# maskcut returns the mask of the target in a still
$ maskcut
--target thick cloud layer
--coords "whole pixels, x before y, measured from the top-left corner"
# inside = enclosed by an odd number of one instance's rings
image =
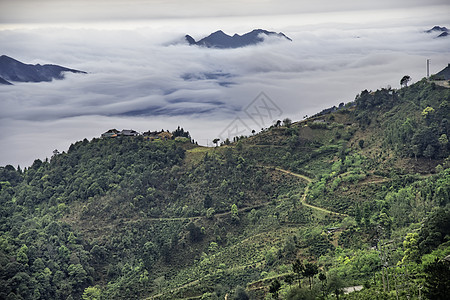
[[[35,159],[50,156],[53,149],[66,150],[71,142],[96,136],[111,128],[132,128],[139,131],[166,129],[173,130],[179,125],[187,129],[200,144],[206,144],[216,137],[226,138],[237,119],[244,134],[270,126],[274,120],[286,117],[296,120],[342,102],[349,102],[363,89],[375,89],[388,86],[399,87],[399,79],[408,73],[415,81],[425,76],[425,61],[430,57],[433,74],[447,65],[450,55],[450,38],[437,39],[422,31],[436,24],[422,20],[420,25],[410,24],[408,16],[391,21],[391,25],[371,22],[357,24],[349,23],[324,23],[312,25],[299,25],[294,15],[278,28],[273,28],[268,25],[273,19],[248,24],[248,18],[221,19],[225,27],[216,27],[216,20],[199,27],[199,20],[158,22],[134,29],[93,29],[54,27],[6,30],[0,31],[1,53],[28,63],[51,63],[82,70],[89,74],[67,74],[65,80],[46,83],[17,83],[13,86],[0,86],[0,165],[9,164],[27,166]],[[184,33],[193,34],[196,39],[222,28],[228,34],[240,33],[264,26],[270,30],[283,31],[293,42],[270,38],[263,44],[247,48],[223,50],[192,47],[183,42]],[[256,98],[262,91],[268,99],[264,100],[278,107],[277,113],[266,117],[261,123],[251,118],[245,109],[250,105],[260,105],[263,100]],[[445,20],[446,13],[434,14],[433,20]]]
[[[179,0],[61,0],[39,0],[39,9],[36,9],[36,0],[21,0],[7,1],[0,1],[0,23],[37,23],[103,21],[117,21],[142,20],[166,18],[187,18],[231,16],[262,16],[284,14],[317,13],[332,12],[398,9],[406,10],[414,7],[427,8],[431,6],[448,4],[447,0],[400,0],[396,1],[386,0],[361,0],[357,1],[351,0],[320,0],[316,1],[302,0],[229,0],[225,1],[193,0],[189,1]]]

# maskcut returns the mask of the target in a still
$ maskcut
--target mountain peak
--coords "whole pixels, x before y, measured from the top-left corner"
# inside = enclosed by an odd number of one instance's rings
[[[215,32],[210,35],[228,35],[226,34],[221,30],[219,30]]]
[[[185,35],[185,37],[186,41],[190,44],[189,45],[195,44],[196,43],[194,38],[193,37],[189,35]]]
[[[15,62],[19,62],[18,60],[14,59],[13,58],[6,55],[1,55],[0,58],[0,62],[8,62],[6,61]]]
[[[278,33],[265,30],[261,29],[255,29],[250,32],[240,35],[236,33],[232,36],[225,33],[221,30],[219,30],[202,39],[197,42],[190,36],[186,35],[187,42],[191,45],[196,45],[204,47],[213,48],[219,48],[223,49],[228,48],[239,48],[258,44],[264,41],[264,37],[260,35],[275,36],[292,41],[292,40],[282,33]]]
[[[445,27],[438,26],[434,26],[434,27],[430,29],[425,31],[426,33],[430,33],[435,31],[442,32],[448,32],[448,29]]]
[[[6,84],[10,83],[7,81],[30,82],[34,82],[51,81],[54,79],[64,79],[64,72],[79,73],[87,73],[85,72],[56,65],[47,64],[45,65],[35,64],[37,65],[26,64],[19,61],[15,59],[5,55],[0,55],[0,76],[5,82],[2,81],[1,83]]]

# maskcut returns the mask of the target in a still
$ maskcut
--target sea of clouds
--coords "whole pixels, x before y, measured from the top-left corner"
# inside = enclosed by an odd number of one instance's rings
[[[112,128],[142,131],[163,129],[174,130],[178,126],[184,127],[200,145],[212,145],[211,140],[219,136],[223,139],[232,135],[227,129],[237,117],[244,122],[242,134],[270,126],[274,121],[288,117],[296,122],[325,108],[354,100],[356,94],[365,89],[372,90],[389,86],[399,89],[401,76],[410,75],[415,82],[426,76],[426,59],[431,59],[431,71],[436,74],[450,62],[450,38],[437,38],[432,34],[423,33],[434,23],[415,25],[408,24],[382,25],[330,24],[295,26],[291,24],[266,29],[284,32],[293,42],[272,37],[260,45],[237,49],[212,49],[189,46],[183,40],[185,34],[192,34],[196,40],[222,28],[227,34],[244,33],[255,28],[245,22],[242,30],[238,31],[239,24],[230,22],[227,28],[193,26],[192,33],[189,26],[142,26],[130,29],[111,28],[53,27],[0,30],[1,53],[30,64],[56,64],[84,71],[88,74],[66,74],[66,80],[37,83],[16,83],[12,86],[0,86],[0,165],[7,164],[29,166],[35,158],[49,157],[54,149],[65,151],[73,142],[86,138],[98,137],[103,132]],[[262,93],[278,110],[271,115],[267,110],[264,120],[258,122],[248,114],[248,107]]]

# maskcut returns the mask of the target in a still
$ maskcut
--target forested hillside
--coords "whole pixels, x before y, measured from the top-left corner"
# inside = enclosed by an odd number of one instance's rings
[[[449,142],[450,90],[425,80],[399,90],[387,89],[361,92],[354,101],[335,111],[294,123],[287,119],[249,137],[241,137],[235,142],[212,148],[200,147],[183,138],[150,141],[141,136],[99,138],[73,143],[67,152],[57,153],[46,161],[37,160],[25,170],[11,166],[0,167],[0,299],[424,299],[445,299],[450,292],[450,146]],[[361,290],[349,293],[349,286]]]

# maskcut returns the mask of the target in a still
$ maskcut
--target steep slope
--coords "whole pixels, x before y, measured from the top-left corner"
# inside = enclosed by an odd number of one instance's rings
[[[204,47],[213,48],[237,48],[249,46],[258,44],[263,42],[265,36],[274,36],[291,41],[291,39],[286,36],[282,33],[271,32],[266,30],[256,29],[243,35],[234,34],[233,36],[229,36],[220,30],[213,33],[197,42],[190,36],[186,35],[187,42],[191,45],[196,45]]]
[[[31,167],[23,171],[7,166],[0,168],[0,286],[0,298],[12,297],[57,299],[99,297],[106,299],[219,299],[248,295],[254,300],[277,294],[284,299],[327,296],[350,286],[365,285],[355,298],[368,299],[375,294],[387,299],[396,299],[396,295],[417,295],[417,285],[427,283],[431,263],[450,254],[448,238],[450,231],[450,169],[447,116],[450,90],[424,80],[401,90],[363,91],[354,102],[300,122],[277,124],[253,136],[239,138],[233,143],[213,148],[198,147],[183,139],[149,141],[140,136],[86,140],[73,144],[66,153],[57,154],[47,161],[36,160]],[[432,288],[431,283],[422,292],[429,296],[443,291]],[[385,283],[393,277],[396,281],[395,289]]]
[[[448,64],[448,66],[442,70],[437,73],[432,75],[431,78],[434,80],[450,80],[450,64]]]
[[[0,77],[0,84],[9,85],[13,85],[11,83]]]
[[[36,64],[38,65],[25,64],[19,61],[5,55],[1,55],[0,58],[0,75],[3,79],[11,81],[24,82],[34,82],[51,81],[54,79],[64,79],[64,72],[79,73],[85,73],[85,72],[64,67],[56,65],[44,65]]]

